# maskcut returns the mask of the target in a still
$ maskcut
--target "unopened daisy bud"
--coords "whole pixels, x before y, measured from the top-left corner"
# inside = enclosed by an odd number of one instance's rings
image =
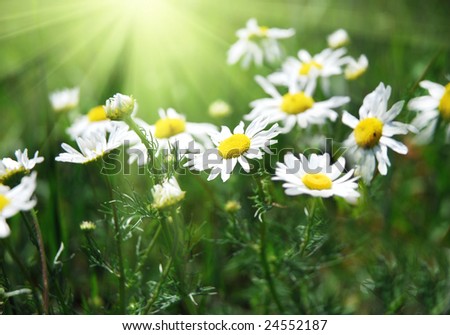
[[[368,60],[366,56],[365,55],[361,55],[358,59],[358,60],[351,58],[345,70],[345,78],[348,80],[354,80],[358,78],[365,73],[368,67]]]
[[[234,200],[230,200],[225,204],[225,208],[224,206],[226,212],[232,214],[237,213],[241,208],[241,207],[240,203]]]
[[[166,180],[161,184],[155,185],[151,190],[153,198],[152,208],[153,207],[157,209],[162,209],[173,205],[179,202],[184,199],[186,192],[181,190],[175,177],[170,177],[172,178]]]
[[[80,229],[83,231],[92,231],[96,229],[96,224],[91,221],[83,221],[80,225]]]
[[[331,48],[336,49],[348,44],[350,41],[350,39],[346,30],[342,29],[338,29],[328,36],[327,39],[328,46]]]
[[[131,115],[134,109],[135,103],[135,99],[131,96],[124,95],[117,92],[115,95],[107,100],[105,108],[107,117],[112,120],[122,120],[127,117]]]
[[[222,118],[227,116],[231,114],[232,112],[231,108],[229,104],[222,100],[217,100],[210,104],[208,111],[211,117],[216,118]]]

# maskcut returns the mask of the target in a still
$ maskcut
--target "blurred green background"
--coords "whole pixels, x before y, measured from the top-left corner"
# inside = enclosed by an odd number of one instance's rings
[[[187,0],[65,0],[0,0],[0,157],[11,156],[15,149],[39,150],[47,161],[39,167],[38,208],[49,258],[54,257],[62,240],[66,247],[63,258],[68,262],[63,271],[72,278],[67,283],[76,306],[87,309],[84,299],[108,295],[116,285],[102,273],[99,287],[92,293],[91,269],[80,250],[84,240],[78,224],[83,220],[97,220],[103,217],[97,208],[108,198],[95,166],[86,167],[55,163],[53,157],[60,151],[59,142],[69,140],[63,131],[69,120],[52,113],[47,94],[58,88],[81,86],[80,112],[85,113],[117,92],[134,95],[139,103],[139,116],[149,122],[157,120],[157,108],[173,107],[191,121],[219,123],[207,114],[209,104],[219,98],[227,101],[235,112],[222,122],[233,127],[249,109],[249,102],[264,95],[253,79],[255,74],[268,74],[272,70],[251,68],[247,71],[226,65],[226,51],[236,39],[234,34],[251,17],[256,17],[261,25],[296,29],[296,36],[283,42],[286,54],[293,55],[302,47],[314,54],[326,47],[326,36],[338,28],[347,29],[352,41],[348,51],[354,56],[365,53],[369,60],[369,70],[361,79],[345,87],[353,100],[347,109],[355,112],[365,96],[382,81],[394,87],[391,103],[424,93],[417,89],[417,82],[424,77],[445,85],[448,81],[450,52],[449,0],[374,0],[370,1],[342,0],[239,0],[217,1]],[[301,200],[284,198],[280,184],[273,191],[275,200],[288,207],[284,209],[275,208],[270,214],[273,266],[280,274],[278,285],[293,313],[449,313],[449,278],[448,260],[450,209],[449,149],[440,137],[427,148],[411,148],[408,157],[394,157],[392,170],[387,177],[378,179],[369,190],[370,200],[356,211],[343,210],[339,202],[327,203],[330,223],[324,228],[330,235],[319,253],[299,264],[286,261],[283,246],[300,238],[295,229],[305,203]],[[209,184],[206,192],[200,180],[186,175],[179,183],[188,193],[184,204],[186,220],[193,224],[206,223],[210,228],[202,228],[201,256],[196,260],[203,282],[216,288],[219,294],[204,301],[203,310],[209,313],[273,313],[277,310],[260,306],[261,285],[257,269],[253,272],[247,252],[225,244],[219,249],[210,239],[221,238],[230,220],[216,206],[232,199],[240,201],[243,207],[237,219],[242,224],[254,224],[252,204],[247,197],[252,194],[250,178],[236,177],[223,186],[219,180]],[[12,239],[30,265],[37,264],[19,218],[11,219]],[[145,195],[149,186],[140,176],[127,177],[123,183],[125,189],[134,189]],[[348,134],[347,129],[341,129],[338,142]],[[13,284],[20,285],[20,277],[12,277]],[[93,313],[108,312],[91,306]],[[413,115],[405,111],[404,120],[410,120]],[[288,136],[280,142],[290,142]]]

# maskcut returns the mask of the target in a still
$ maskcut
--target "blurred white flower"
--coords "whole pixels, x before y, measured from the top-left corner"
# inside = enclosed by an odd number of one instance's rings
[[[135,106],[135,100],[132,96],[124,95],[120,93],[116,93],[115,95],[107,100],[105,105],[106,115],[110,120],[122,120],[132,114],[134,110]]]
[[[353,169],[345,173],[345,159],[341,156],[334,165],[330,163],[330,157],[327,153],[323,155],[312,154],[308,160],[304,155],[300,154],[300,160],[291,153],[284,155],[284,163],[278,162],[273,180],[279,180],[284,182],[283,186],[287,195],[292,196],[307,194],[316,197],[322,197],[326,198],[334,196],[342,197],[348,201],[353,203],[360,195],[357,190],[359,184],[355,181],[360,177],[353,177],[354,171]]]
[[[364,98],[363,104],[359,110],[359,120],[344,110],[342,122],[354,130],[343,144],[349,149],[348,153],[354,157],[358,165],[357,169],[357,173],[361,175],[366,184],[369,184],[373,177],[376,161],[378,161],[378,170],[382,175],[386,175],[390,161],[388,155],[388,147],[396,152],[404,155],[408,153],[408,148],[402,143],[392,139],[392,136],[400,134],[406,134],[410,131],[415,131],[414,127],[394,120],[400,113],[405,101],[400,101],[396,103],[387,111],[387,106],[391,91],[390,85],[386,87],[381,82],[378,87]]]
[[[244,120],[253,120],[260,116],[266,117],[269,123],[281,122],[283,126],[279,131],[283,133],[289,132],[298,124],[300,128],[305,128],[313,124],[320,125],[325,123],[327,119],[334,121],[338,118],[338,113],[332,109],[337,108],[350,101],[350,98],[342,96],[333,97],[327,100],[316,102],[313,98],[315,87],[315,81],[311,80],[300,85],[295,84],[291,84],[288,93],[281,95],[275,87],[267,80],[260,76],[256,76],[255,79],[265,92],[271,96],[270,98],[263,98],[251,102],[252,109],[250,113],[244,116]]]
[[[222,100],[217,100],[210,104],[210,105],[208,109],[209,114],[211,117],[218,118],[222,118],[227,116],[231,114],[232,110],[229,104]]]
[[[328,46],[333,49],[336,49],[346,45],[350,42],[350,39],[348,34],[346,30],[342,29],[338,29],[328,36],[327,39]]]
[[[49,99],[53,109],[56,112],[67,112],[77,107],[79,102],[79,87],[71,88],[72,89],[67,88],[60,90],[55,91],[49,94]]]
[[[153,125],[149,125],[143,121],[138,119],[135,120],[147,135],[150,141],[155,141],[157,145],[156,155],[162,154],[169,155],[174,148],[180,159],[189,152],[197,152],[197,153],[213,146],[208,133],[218,130],[216,126],[206,123],[198,123],[186,122],[185,116],[178,113],[172,108],[168,108],[167,111],[160,109],[159,112],[160,119]],[[139,166],[148,163],[148,154],[145,145],[135,135],[135,144],[128,149],[131,163],[137,160]]]
[[[109,136],[106,130],[98,130],[76,139],[77,144],[80,151],[78,151],[64,142],[61,146],[66,152],[58,154],[60,155],[54,159],[57,161],[81,164],[85,164],[94,161],[103,156],[107,153],[123,145],[131,136],[131,132],[128,131],[128,126],[122,123],[118,123],[111,126]]]
[[[177,181],[175,177],[172,176],[171,178],[167,179],[160,184],[154,185],[151,191],[153,197],[153,201],[152,205],[154,208],[161,209],[171,206],[179,202],[184,199],[186,192],[181,190]]]
[[[9,158],[3,158],[0,162],[0,183],[6,180],[11,177],[11,176],[21,172],[28,172],[34,168],[36,164],[42,163],[44,160],[44,158],[39,156],[39,151],[35,152],[34,157],[30,159],[28,156],[28,149],[23,150],[25,151],[17,150],[15,152],[16,160]]]
[[[292,37],[295,33],[295,29],[289,29],[269,28],[265,26],[259,26],[256,19],[252,18],[247,21],[246,27],[237,31],[238,41],[232,45],[228,52],[228,64],[237,64],[240,60],[242,65],[245,69],[253,62],[258,66],[262,66],[264,59],[271,63],[273,63],[280,60],[282,53],[278,40]]]
[[[348,58],[348,62],[346,66],[344,74],[346,79],[349,80],[354,80],[358,78],[365,73],[368,67],[368,60],[366,56],[365,55],[361,55],[358,59],[359,60],[356,60],[351,57]]]
[[[412,124],[420,131],[414,140],[416,144],[426,144],[430,142],[433,137],[437,123],[440,117],[447,122],[446,129],[446,141],[450,143],[450,82],[445,86],[427,80],[419,82],[421,87],[428,90],[429,95],[413,98],[408,104],[408,108],[411,110],[417,111],[417,116],[413,119]]]
[[[29,176],[23,177],[20,183],[12,189],[6,186],[0,184],[0,238],[4,238],[10,235],[10,229],[6,221],[6,220],[21,211],[30,211],[36,204],[36,199],[31,199],[36,187],[36,172],[34,172]]]
[[[246,172],[250,172],[250,165],[247,159],[263,159],[263,152],[270,153],[269,146],[277,142],[274,138],[279,134],[277,124],[273,125],[270,129],[265,130],[268,124],[268,120],[264,118],[257,118],[249,124],[244,132],[244,123],[241,121],[231,134],[229,127],[223,126],[221,132],[216,132],[211,134],[211,138],[216,148],[204,152],[193,156],[187,164],[191,169],[200,171],[211,170],[208,180],[213,180],[220,174],[223,182],[227,181],[238,162]]]
[[[328,48],[313,56],[307,51],[302,49],[298,53],[298,58],[289,57],[282,66],[282,70],[269,75],[268,78],[271,82],[277,85],[289,86],[294,82],[298,82],[303,85],[310,80],[320,78],[323,80],[335,75],[340,75],[343,71],[342,66],[348,63],[348,59],[345,48],[340,48],[335,50]],[[326,81],[325,81],[324,85],[328,85]]]

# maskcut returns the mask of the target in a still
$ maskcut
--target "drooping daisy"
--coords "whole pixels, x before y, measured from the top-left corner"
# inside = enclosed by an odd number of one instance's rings
[[[126,141],[130,139],[131,134],[128,130],[128,126],[121,123],[117,123],[111,126],[109,134],[104,130],[99,129],[99,130],[89,133],[82,137],[78,137],[76,140],[78,147],[80,151],[78,151],[64,142],[61,146],[66,152],[58,154],[60,155],[54,159],[57,161],[81,164],[85,164],[94,161],[103,156],[107,153],[123,145]]]
[[[187,164],[192,169],[200,171],[210,170],[210,174],[207,180],[213,180],[220,174],[223,182],[228,180],[237,163],[239,163],[246,172],[250,172],[250,165],[247,159],[261,159],[263,156],[263,152],[270,153],[269,146],[277,142],[274,138],[279,134],[278,129],[278,124],[273,125],[270,129],[265,130],[268,124],[267,118],[257,118],[249,124],[246,130],[244,130],[244,124],[242,121],[234,129],[233,134],[227,126],[222,126],[221,132],[216,132],[211,134],[211,138],[216,148],[207,150],[203,153],[191,156],[190,160]]]
[[[135,110],[136,104],[136,100],[131,96],[125,95],[120,93],[116,93],[110,98],[106,102],[105,107],[106,117],[111,120],[122,120],[132,115]]]
[[[354,169],[344,173],[345,163],[345,159],[341,156],[334,165],[330,163],[330,157],[327,153],[323,155],[312,154],[308,160],[304,155],[300,154],[300,160],[291,153],[284,155],[284,163],[278,162],[273,180],[278,180],[286,182],[283,185],[286,195],[293,196],[307,194],[316,197],[322,197],[326,198],[334,196],[342,197],[348,201],[352,202],[359,197],[357,180],[360,177],[353,177]]]
[[[368,67],[368,60],[366,56],[365,55],[361,55],[358,59],[359,60],[356,60],[351,57],[348,58],[348,62],[345,69],[344,74],[346,79],[349,80],[354,80],[358,78],[365,73]]]
[[[182,191],[175,177],[172,176],[171,178],[167,179],[160,184],[155,185],[151,190],[153,201],[152,205],[154,208],[161,209],[171,206],[179,202],[184,199],[186,191]]]
[[[338,113],[333,109],[337,108],[350,101],[349,97],[338,96],[322,101],[316,102],[313,98],[315,87],[315,81],[311,80],[301,85],[291,84],[288,93],[281,95],[275,87],[267,80],[258,75],[255,79],[263,89],[272,98],[265,98],[256,100],[251,103],[252,111],[243,118],[246,120],[253,120],[261,116],[266,117],[269,123],[280,122],[284,125],[279,132],[286,133],[290,131],[298,124],[301,128],[305,128],[312,124],[320,125],[325,123],[327,119],[334,121],[338,118]]]
[[[450,114],[450,82],[445,86],[425,80],[420,82],[421,87],[428,90],[429,95],[418,97],[411,100],[408,104],[408,108],[412,110],[417,111],[417,115],[412,122],[412,125],[416,127],[419,131],[418,135],[416,136],[415,141],[418,144],[425,144],[430,142],[433,136],[439,118],[447,122],[446,131],[446,142],[450,141]]]
[[[282,54],[281,49],[278,43],[278,40],[288,38],[295,34],[295,29],[289,29],[269,28],[265,26],[259,26],[256,19],[253,18],[247,21],[246,28],[240,29],[237,32],[238,41],[232,45],[228,52],[228,64],[235,64],[241,61],[242,66],[246,68],[253,62],[260,67],[263,63],[264,59],[271,63],[278,61]]]
[[[388,155],[388,147],[396,152],[404,155],[408,152],[408,148],[404,144],[393,139],[392,136],[400,134],[406,134],[410,131],[414,131],[414,127],[394,120],[400,113],[405,101],[400,101],[396,103],[387,111],[388,102],[391,92],[391,86],[386,87],[381,82],[376,89],[365,97],[362,105],[359,110],[359,120],[344,110],[342,122],[354,130],[343,144],[349,149],[349,154],[353,155],[358,165],[357,171],[362,177],[367,185],[372,180],[375,169],[376,160],[378,163],[378,170],[382,175],[386,175],[390,161]]]
[[[4,238],[10,235],[10,228],[5,220],[17,214],[18,212],[31,210],[36,204],[36,199],[31,199],[36,187],[36,172],[34,172],[29,176],[23,177],[20,183],[12,189],[6,186],[0,184],[0,238]]]
[[[212,147],[212,143],[207,134],[217,130],[216,126],[206,123],[197,123],[187,122],[185,116],[178,113],[172,108],[166,110],[160,109],[159,114],[160,118],[154,125],[150,126],[141,120],[137,121],[139,126],[143,129],[145,133],[150,134],[153,140],[157,142],[157,150],[156,155],[162,154],[166,155],[171,153],[174,148],[181,157],[189,152],[199,152]],[[130,159],[131,163],[137,159],[139,166],[148,162],[147,151],[144,144],[137,139],[138,143],[129,148]]]
[[[71,89],[67,88],[61,90],[55,91],[49,94],[49,99],[51,104],[54,111],[59,113],[62,112],[67,112],[77,107],[79,102],[79,86]]]
[[[72,139],[74,140],[84,134],[89,133],[93,131],[99,130],[107,130],[110,125],[112,121],[107,118],[106,111],[104,106],[97,106],[90,109],[88,113],[77,118],[74,122],[67,130],[67,132]]]
[[[25,151],[17,150],[15,152],[16,160],[9,158],[3,158],[0,162],[0,183],[6,180],[11,177],[11,176],[21,172],[28,172],[32,170],[35,166],[35,165],[43,162],[44,158],[39,156],[39,151],[35,152],[34,157],[30,159],[28,156],[28,149],[23,150]]]
[[[323,80],[329,77],[342,74],[342,66],[348,62],[348,57],[345,56],[346,52],[346,48],[340,48],[335,50],[328,48],[313,56],[307,51],[302,49],[298,53],[298,58],[290,57],[285,61],[280,72],[276,72],[268,76],[268,79],[274,84],[279,85],[290,86],[292,82],[297,82],[303,84],[312,78],[313,79],[321,78],[322,80],[322,84],[328,85],[326,81]]]
[[[336,49],[342,47],[346,45],[350,42],[350,39],[348,34],[346,30],[342,29],[338,29],[328,36],[327,39],[328,46],[333,49]]]

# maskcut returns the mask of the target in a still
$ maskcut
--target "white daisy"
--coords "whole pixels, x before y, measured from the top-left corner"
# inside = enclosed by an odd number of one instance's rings
[[[160,184],[154,185],[151,191],[153,197],[153,201],[152,205],[154,208],[161,209],[171,206],[179,202],[184,199],[186,192],[181,190],[177,181],[175,177],[172,176],[171,178],[167,179]]]
[[[71,110],[77,107],[79,102],[79,87],[71,88],[72,89],[67,88],[50,93],[49,96],[50,102],[54,111],[57,112],[66,112]]]
[[[328,36],[327,39],[328,46],[333,49],[336,49],[346,45],[350,42],[350,39],[348,34],[346,30],[342,29],[338,29]]]
[[[348,61],[345,48],[340,48],[335,50],[328,48],[313,56],[307,51],[302,49],[298,53],[298,58],[289,57],[284,63],[280,72],[276,72],[268,76],[268,79],[274,84],[279,85],[290,86],[292,82],[298,82],[304,85],[307,80],[321,78],[324,89],[328,90],[328,83],[325,79],[335,75],[339,75],[343,72],[342,68]]]
[[[244,132],[244,124],[242,121],[234,129],[233,134],[227,126],[222,126],[221,132],[216,132],[211,134],[211,138],[216,148],[207,150],[203,153],[191,156],[190,160],[187,164],[192,169],[200,171],[207,170],[211,170],[208,180],[213,180],[220,174],[223,182],[227,181],[230,177],[233,170],[238,162],[246,172],[250,172],[250,165],[247,159],[261,159],[263,156],[263,152],[270,153],[269,146],[277,142],[274,138],[279,134],[278,129],[278,124],[273,125],[270,129],[265,130],[268,124],[267,118],[258,118],[251,122]]]
[[[327,119],[334,121],[338,118],[338,113],[332,109],[337,108],[350,101],[350,97],[340,97],[342,96],[333,97],[327,100],[316,102],[313,98],[315,87],[315,81],[311,80],[301,85],[291,84],[288,93],[281,95],[275,87],[267,80],[260,76],[254,77],[258,83],[271,98],[265,98],[256,100],[251,103],[252,111],[243,118],[246,120],[253,120],[261,116],[266,117],[269,123],[282,122],[283,126],[280,130],[283,134],[292,130],[297,123],[301,128],[305,128],[312,124],[324,124]]]
[[[247,21],[246,28],[240,29],[237,32],[238,41],[232,45],[228,52],[228,64],[237,64],[240,60],[243,67],[248,67],[252,61],[258,66],[262,65],[264,59],[272,63],[278,61],[282,54],[282,52],[277,40],[288,38],[295,34],[295,29],[289,29],[269,28],[265,26],[259,26],[256,19],[253,18]]]
[[[341,156],[335,164],[330,164],[330,157],[327,153],[323,155],[312,154],[309,160],[300,153],[300,160],[291,153],[284,155],[284,163],[278,162],[273,180],[278,180],[286,182],[283,185],[286,194],[292,196],[306,194],[316,197],[322,197],[326,198],[334,196],[342,197],[348,201],[352,202],[359,197],[357,181],[358,177],[353,177],[354,169],[344,173],[345,163],[345,159]]]
[[[80,151],[78,151],[64,142],[61,146],[67,152],[61,153],[55,159],[56,161],[84,164],[94,161],[103,156],[107,153],[123,145],[126,141],[130,139],[131,134],[128,130],[128,126],[124,124],[118,123],[111,126],[109,136],[106,130],[98,130],[76,139],[77,144]]]
[[[0,184],[0,238],[4,238],[10,235],[10,228],[5,220],[17,214],[18,212],[31,210],[36,204],[36,199],[31,199],[36,187],[36,172],[34,172],[29,176],[23,177],[20,183],[12,189],[6,186]]]
[[[9,158],[3,158],[0,162],[0,182],[5,181],[13,175],[22,172],[28,172],[34,168],[36,164],[42,163],[45,159],[43,157],[39,157],[39,151],[35,152],[34,157],[30,159],[28,156],[28,149],[23,150],[25,151],[17,150],[15,152],[16,160]]]
[[[437,124],[440,116],[445,121],[450,121],[450,82],[445,86],[429,81],[421,81],[420,84],[421,87],[428,90],[429,95],[418,97],[411,100],[408,104],[408,108],[412,110],[417,111],[417,115],[412,122],[412,125],[416,127],[420,131],[414,140],[418,144],[425,144],[430,142],[433,136]],[[450,123],[447,123],[446,130],[446,141],[450,142]]]
[[[365,73],[368,67],[368,60],[366,56],[365,55],[361,55],[358,59],[359,60],[356,60],[351,57],[348,58],[348,62],[346,66],[344,74],[346,79],[349,80],[354,80],[358,78]]]
[[[136,121],[146,134],[152,134],[150,140],[156,141],[157,147],[156,155],[162,154],[166,155],[171,153],[175,148],[180,158],[189,152],[197,153],[213,146],[208,133],[218,130],[216,126],[206,123],[197,123],[187,122],[185,116],[178,113],[172,108],[166,110],[160,109],[159,114],[160,118],[155,124],[151,126],[141,120],[136,119]],[[148,162],[148,154],[145,145],[136,137],[136,144],[130,147],[128,151],[130,158],[130,163],[136,160],[140,166]]]
[[[79,116],[67,130],[67,132],[74,141],[77,137],[83,136],[85,134],[98,130],[107,130],[110,126],[112,121],[107,118],[106,111],[104,106],[96,106],[89,110],[89,112],[85,115]]]
[[[394,120],[402,110],[404,102],[400,101],[396,103],[387,111],[387,106],[391,91],[390,85],[386,87],[381,82],[378,87],[364,98],[363,104],[359,110],[359,120],[344,110],[342,122],[354,130],[343,144],[349,149],[349,154],[353,155],[358,165],[357,171],[362,177],[367,184],[372,180],[375,169],[376,159],[378,162],[378,170],[382,175],[386,175],[390,161],[388,157],[388,147],[396,152],[404,155],[408,152],[408,148],[402,143],[390,138],[394,135],[405,134],[409,131],[414,131],[414,127]]]
[[[209,105],[208,111],[209,115],[214,118],[222,118],[230,115],[232,112],[231,106],[226,102],[222,100],[217,100],[213,102]]]

